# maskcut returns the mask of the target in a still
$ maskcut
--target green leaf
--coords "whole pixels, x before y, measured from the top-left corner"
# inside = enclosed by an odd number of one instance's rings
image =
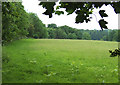
[[[74,23],[83,23],[85,18],[84,14],[78,14],[76,17],[76,22]]]
[[[49,15],[49,19],[50,17],[51,19],[52,15],[51,11],[47,10],[42,14]]]
[[[114,2],[112,5],[112,6],[114,9],[115,13],[120,13],[120,1],[118,2]]]
[[[58,6],[57,5],[56,10],[60,8],[60,6]]]
[[[108,17],[108,16],[105,12],[104,14],[105,10],[100,10],[99,13],[102,18],[104,17]]]
[[[74,9],[68,9],[70,10],[65,10],[69,13],[67,15],[73,14],[72,13],[76,10]]]
[[[52,13],[54,13],[54,8],[55,2],[42,2],[38,5],[42,5],[42,7],[48,9],[42,14],[49,15],[49,19],[50,18],[52,17]]]
[[[105,2],[94,2],[91,4],[94,4],[94,7],[97,8],[101,8],[102,7],[104,3],[107,3]]]
[[[60,14],[64,14],[64,12],[62,11],[55,11],[55,14],[62,15]]]
[[[109,23],[103,20],[105,19],[101,19],[100,21],[99,19],[99,24],[102,30],[104,29],[102,28],[107,29],[108,29],[106,25],[107,24]]]

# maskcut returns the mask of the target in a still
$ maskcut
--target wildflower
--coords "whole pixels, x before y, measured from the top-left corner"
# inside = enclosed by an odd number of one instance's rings
[[[34,60],[32,61],[30,61],[30,63],[35,64],[37,62]]]
[[[51,67],[53,65],[46,65],[46,67]]]
[[[49,77],[50,75],[51,77],[51,74],[47,74],[49,75],[45,75]]]
[[[117,70],[119,69],[114,69],[115,72],[119,71]]]
[[[103,82],[104,84],[104,79]]]
[[[73,61],[72,64],[73,65],[76,63]]]
[[[37,83],[42,83],[44,81],[42,80],[36,80]]]
[[[56,75],[56,73],[52,72],[51,72],[47,75],[48,74],[44,74],[44,75],[49,77],[50,76]]]
[[[52,75],[56,75],[57,74],[53,72],[49,73]]]
[[[118,70],[119,69],[115,69],[110,72],[117,72]]]

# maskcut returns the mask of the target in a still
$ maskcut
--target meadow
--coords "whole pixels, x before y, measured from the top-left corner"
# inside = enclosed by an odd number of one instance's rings
[[[3,58],[2,69],[2,79],[3,83],[117,83],[118,81],[118,57],[110,57],[110,54],[108,50],[111,49],[113,50],[118,47],[118,43],[116,42],[105,41],[85,40],[79,40],[59,39],[21,39],[23,40],[18,40],[11,43],[5,46],[3,46],[2,51]]]

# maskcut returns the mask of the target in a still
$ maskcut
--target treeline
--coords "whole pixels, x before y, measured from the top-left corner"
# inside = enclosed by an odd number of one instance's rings
[[[120,37],[118,37],[118,31],[120,32],[120,30],[103,30],[104,31],[100,30],[91,30],[77,29],[67,26],[63,26],[57,27],[57,25],[55,24],[49,24],[47,29],[48,31],[48,36],[49,34],[48,38],[53,39],[76,39],[91,40],[97,40],[112,41],[120,41]]]
[[[40,19],[39,19],[37,15],[33,13],[27,13],[24,9],[24,7],[21,3],[17,2],[11,2],[13,3],[7,2],[8,3],[4,2],[2,4],[2,42],[3,44],[9,42],[13,41],[14,40],[30,37],[35,38],[46,38],[48,37],[47,30],[45,26]]]
[[[3,2],[2,5],[2,43],[4,44],[10,42],[14,40],[16,40],[24,38],[41,38],[58,39],[75,39],[92,40],[97,40],[114,41],[120,41],[120,37],[118,31],[119,30],[88,30],[78,29],[67,26],[61,26],[59,27],[55,24],[48,24],[47,28],[38,17],[36,14],[32,13],[28,13],[24,10],[24,6],[20,3],[16,2],[9,3],[11,2]]]

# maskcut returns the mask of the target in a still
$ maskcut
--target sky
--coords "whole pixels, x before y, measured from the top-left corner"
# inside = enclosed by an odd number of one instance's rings
[[[76,24],[75,21],[76,14],[74,13],[70,15],[66,15],[68,14],[66,13],[63,15],[59,15],[61,16],[53,14],[53,17],[52,18],[48,18],[50,17],[41,13],[44,13],[46,9],[42,8],[43,7],[39,5],[37,5],[41,2],[37,0],[22,0],[22,4],[24,5],[24,9],[28,12],[32,12],[37,14],[40,20],[45,24],[46,24],[46,26],[49,24],[53,23],[57,25],[57,26],[61,26],[66,25],[74,28],[81,29],[87,29],[91,30],[95,29],[97,30],[101,30],[101,29],[98,22],[101,18],[99,14],[99,9],[95,9],[94,10],[92,15],[89,16],[92,16],[92,18],[90,22],[86,23],[82,23]],[[107,25],[108,29],[118,29],[118,14],[115,13],[113,8],[109,5],[107,6],[103,5],[100,9],[103,9],[107,11],[105,11],[108,15],[109,16],[104,18],[108,23]],[[64,10],[63,8],[62,10]]]

